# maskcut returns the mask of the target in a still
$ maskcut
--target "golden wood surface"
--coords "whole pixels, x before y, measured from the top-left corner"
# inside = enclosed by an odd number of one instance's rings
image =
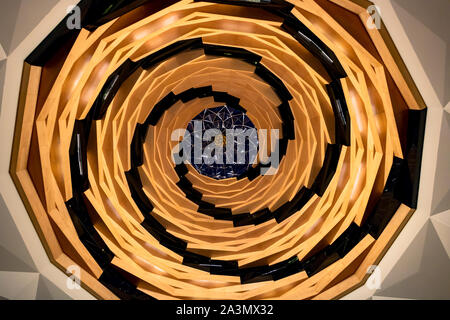
[[[134,21],[133,12],[112,21],[91,32],[83,29],[67,56],[42,105],[37,109],[40,82],[44,81],[41,68],[25,64],[19,105],[11,173],[50,257],[62,270],[73,264],[81,265],[83,285],[102,299],[117,298],[98,281],[102,271],[78,238],[64,203],[72,197],[69,150],[75,119],[83,120],[110,74],[127,59],[137,61],[178,40],[202,37],[205,43],[241,47],[262,56],[262,63],[283,80],[293,97],[291,105],[295,119],[296,140],[291,141],[277,175],[257,177],[254,181],[230,179],[218,181],[201,175],[191,167],[187,176],[206,201],[232,209],[233,213],[254,212],[267,207],[273,210],[292,198],[302,186],[311,187],[324,159],[327,143],[334,143],[334,116],[325,86],[330,80],[322,66],[288,34],[281,29],[281,21],[270,14],[237,7],[183,0],[153,15]],[[192,118],[204,109],[221,105],[210,98],[175,104],[148,133],[144,148],[144,164],[139,170],[145,192],[155,207],[153,212],[170,233],[186,241],[190,250],[216,259],[237,260],[240,267],[277,263],[296,255],[301,260],[336,240],[353,222],[359,225],[365,220],[368,203],[382,193],[394,156],[403,157],[393,94],[397,89],[410,109],[421,109],[425,106],[384,27],[380,30],[360,30],[361,34],[368,32],[378,54],[371,53],[314,0],[291,1],[295,6],[293,13],[336,53],[348,75],[342,84],[351,118],[351,147],[343,147],[335,175],[322,198],[316,195],[298,212],[280,224],[272,220],[257,226],[233,227],[232,222],[216,220],[197,212],[197,208],[176,185],[178,180],[171,157],[171,151],[176,143],[170,139],[173,130],[185,127]],[[334,299],[363,283],[368,266],[378,262],[413,211],[402,204],[379,239],[367,236],[345,257],[310,278],[304,272],[273,282],[241,284],[239,278],[215,275],[182,265],[182,257],[161,245],[140,224],[144,218],[131,197],[125,174],[130,168],[130,146],[136,124],[144,122],[154,105],[170,91],[177,94],[192,87],[212,85],[214,90],[227,92],[241,99],[241,105],[248,110],[248,115],[258,128],[281,129],[281,118],[276,108],[281,102],[271,87],[254,74],[254,66],[230,58],[206,56],[199,49],[170,58],[148,70],[139,70],[122,85],[103,119],[93,123],[88,150],[89,188],[84,194],[98,213],[93,225],[115,255],[112,264],[137,277],[139,290],[161,299]],[[365,1],[332,0],[332,2],[366,20]],[[40,172],[29,172],[29,163],[34,156],[40,159]],[[42,191],[35,185],[36,177],[42,179]]]

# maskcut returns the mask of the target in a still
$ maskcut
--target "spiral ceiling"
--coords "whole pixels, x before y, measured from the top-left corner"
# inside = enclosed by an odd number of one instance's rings
[[[78,4],[82,29],[68,27],[75,17],[70,13],[26,59],[22,80],[11,173],[52,262],[65,271],[74,264],[81,268],[80,278],[85,288],[101,299],[335,299],[363,284],[372,265],[376,265],[416,208],[426,108],[386,31],[366,25],[368,2],[347,0],[247,1],[105,1],[83,0]],[[265,129],[271,139],[260,139],[256,147],[268,154],[246,165],[215,167],[173,162],[178,141],[172,133],[189,128],[194,119],[226,129],[238,127]]]

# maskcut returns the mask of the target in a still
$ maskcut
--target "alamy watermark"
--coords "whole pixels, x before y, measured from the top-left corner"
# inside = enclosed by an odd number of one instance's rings
[[[76,29],[81,30],[82,26],[81,25],[81,11],[80,7],[76,5],[71,6],[67,7],[67,12],[68,16],[67,18],[66,25],[69,30],[73,30]],[[367,9],[369,16],[366,22],[367,27],[370,29],[381,29],[381,11],[378,5],[370,5]]]
[[[77,265],[72,265],[67,268],[66,273],[71,275],[67,278],[66,283],[66,285],[68,289],[73,290],[80,290],[81,288],[81,270],[79,266]]]
[[[184,129],[178,129],[173,131],[171,135],[171,141],[175,141],[180,142],[172,149],[173,160],[176,165],[186,162],[197,164],[213,165],[230,164],[256,164],[259,158],[259,163],[263,165],[271,165],[268,167],[261,167],[261,175],[275,175],[278,169],[280,160],[279,129],[270,129],[270,140],[268,137],[268,129],[263,129],[257,130],[253,128],[245,129],[227,129],[223,131],[215,128],[206,130],[202,130],[202,121],[194,121],[194,131],[192,133]],[[269,156],[267,145],[271,145],[271,151]],[[204,142],[210,142],[204,148]]]
[[[381,289],[382,275],[380,267],[376,265],[370,265],[367,270],[367,274],[371,274],[370,275],[366,283],[366,287],[371,290],[377,290]]]
[[[81,10],[79,6],[75,5],[67,7],[67,12],[68,16],[67,18],[66,25],[69,30],[75,30],[73,29],[81,30]]]
[[[375,29],[381,29],[381,11],[378,5],[372,5],[367,8],[367,11],[369,15],[369,16],[366,22],[368,28],[372,30]]]
[[[67,13],[68,15],[66,23],[68,29],[71,30],[77,29],[80,30],[81,28],[81,11],[80,7],[76,5],[71,6],[67,7]],[[370,29],[381,29],[381,11],[378,5],[370,5],[367,9],[369,16],[366,22],[367,27]]]

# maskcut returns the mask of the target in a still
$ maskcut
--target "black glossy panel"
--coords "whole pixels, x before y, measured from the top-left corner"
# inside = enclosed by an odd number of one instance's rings
[[[117,18],[138,7],[151,2],[151,3],[155,4],[152,9],[156,12],[172,4],[178,2],[174,0],[154,1],[156,0],[107,0],[109,1],[101,0],[90,0],[91,4],[86,20],[82,25],[87,29],[93,31],[98,27],[112,20]]]
[[[295,120],[291,109],[289,104],[287,101],[283,101],[281,105],[278,108],[280,115],[283,121],[291,121]]]
[[[187,243],[186,242],[167,232],[163,232],[165,233],[161,233],[161,237],[160,244],[170,249],[171,249],[180,254],[183,255],[187,247]]]
[[[186,253],[187,243],[182,240],[175,237],[166,232],[167,233],[161,233],[161,235],[160,244],[165,247],[172,251],[181,256],[184,256]]]
[[[367,234],[367,230],[356,225],[357,224],[352,223],[344,232],[344,233],[337,238],[332,244],[326,247],[311,257],[304,261],[303,265],[309,277],[319,272],[338,260],[346,256]]]
[[[239,105],[240,99],[238,98],[228,94],[227,92],[213,91],[212,94],[213,97],[215,102],[221,102],[225,103],[229,106],[235,108]]]
[[[182,163],[177,165],[176,164],[175,170],[178,176],[184,176],[189,172],[187,167],[186,164]]]
[[[220,275],[229,275],[234,276],[238,275],[239,271],[238,261],[230,261],[216,260],[212,259],[209,266],[210,268],[210,272],[211,274]]]
[[[124,277],[122,273],[123,271],[119,272],[114,266],[109,266],[102,274],[99,279],[100,282],[122,300],[157,300],[137,289],[136,285],[132,284],[129,280]]]
[[[187,243],[166,231],[166,229],[155,218],[148,214],[145,220],[141,224],[160,244],[170,249],[178,254],[183,255],[187,247]]]
[[[336,239],[334,243],[329,246],[329,252],[334,252],[338,254],[342,259],[348,253],[367,235],[367,231],[360,227],[353,222],[348,229],[337,239]]]
[[[165,60],[170,58],[179,53],[183,51],[188,50],[198,49],[203,47],[203,43],[201,38],[195,38],[193,39],[181,40],[174,43],[156,52],[141,60],[143,69],[148,69]]]
[[[303,264],[299,261],[297,256],[292,257],[292,258],[280,263],[275,266],[277,267],[273,267],[272,277],[274,281],[287,277],[300,272],[304,270]]]
[[[67,28],[67,15],[57,26],[32,52],[24,61],[31,65],[43,67],[47,62],[51,60],[60,47],[67,45],[73,45],[80,32],[81,31],[75,29],[71,30]]]
[[[333,80],[347,77],[345,71],[337,58],[331,49],[324,43],[310,30],[299,20],[291,13],[286,16],[282,26],[282,28],[290,34],[319,60],[328,72],[330,76]]]
[[[241,59],[251,64],[256,65],[261,61],[262,57],[247,50],[242,48],[236,47],[223,46],[208,44],[204,44],[204,50],[206,55],[211,55],[227,57],[238,59]]]
[[[211,260],[210,258],[205,256],[194,254],[190,255],[184,256],[182,264],[187,266],[198,269],[208,272],[210,272],[210,265],[209,265]]]
[[[313,195],[313,190],[303,187],[295,196],[291,201],[287,202],[281,206],[272,213],[268,208],[263,209],[252,214],[248,213],[238,214],[233,216],[234,227],[254,224],[255,225],[261,224],[274,218],[276,219],[277,223],[280,223],[288,218],[292,215],[297,212],[310,200]]]
[[[135,131],[133,137],[131,145],[131,166],[134,167],[138,167],[143,165],[143,146],[147,134],[148,128],[145,124],[141,124],[137,123]]]
[[[298,193],[294,197],[292,200],[286,203],[276,210],[274,211],[274,215],[276,219],[277,223],[280,223],[288,218],[303,208],[306,203],[312,198],[313,194],[312,190],[305,187],[302,187]]]
[[[257,178],[257,177],[261,175],[260,169],[262,168],[258,165],[249,168],[247,172],[247,178],[251,181],[252,181]]]
[[[263,266],[248,268],[244,268],[240,270],[242,284],[249,283],[259,282],[264,281],[273,281],[290,276],[303,270],[303,264],[298,260],[297,255],[286,260],[276,264],[268,266],[267,265]]]
[[[288,12],[292,10],[294,6],[290,3],[286,1],[282,0],[194,0],[194,2],[209,2],[223,4],[235,5],[251,7],[263,8],[270,11],[274,13],[279,11]]]
[[[303,265],[308,277],[310,277],[324,269],[340,259],[338,252],[329,251],[327,247],[327,250],[323,250],[306,261],[305,261]]]
[[[131,170],[125,173],[128,184],[130,191],[132,197],[142,214],[145,215],[153,211],[153,206],[146,195],[142,189],[142,183],[140,178],[139,173],[137,168],[132,168]]]
[[[265,265],[267,266],[262,266],[251,268],[245,268],[240,270],[240,276],[241,284],[246,284],[266,281],[270,281],[274,280],[271,274],[269,266]]]
[[[165,111],[167,110],[177,102],[179,98],[180,97],[176,95],[172,92],[169,92],[166,96],[159,101],[154,107],[146,120],[146,124],[148,124],[154,126],[156,125],[162,116]]]
[[[322,196],[327,188],[333,177],[336,171],[339,160],[341,152],[341,145],[329,144],[327,148],[324,161],[321,169],[313,184],[312,189],[317,195]]]
[[[375,207],[373,209],[363,227],[368,232],[377,240],[383,231],[400,206],[401,205],[401,201],[395,198],[396,189],[403,188],[401,181],[401,177],[404,166],[404,160],[394,157],[394,161],[383,192]]]
[[[314,194],[313,190],[305,187],[302,187],[298,193],[296,195],[291,202],[293,203],[293,205],[292,209],[294,213],[300,210],[307,204]]]
[[[200,87],[196,88],[197,96],[198,98],[202,98],[212,96],[212,87],[211,85],[209,86]]]
[[[165,227],[155,218],[150,214],[147,214],[145,217],[144,221],[141,224],[144,228],[152,234],[153,234],[153,230],[154,230],[158,232],[158,235],[166,231]],[[160,237],[158,237],[158,242],[160,239]]]
[[[205,201],[201,200],[202,201],[198,201],[195,203],[199,206],[199,210],[208,209],[214,209],[215,207],[215,205],[211,203],[209,203]]]
[[[287,101],[292,100],[293,98],[289,91],[284,84],[279,78],[263,65],[259,63],[256,65],[255,74],[260,77],[270,85],[272,86],[279,97],[281,101]]]
[[[194,99],[197,97],[197,93],[195,88],[191,88],[187,90],[179,94],[178,93],[178,98],[184,103],[185,103]]]
[[[286,154],[289,141],[290,140],[286,138],[288,137],[283,137],[282,139],[278,140],[279,146],[279,152],[280,162],[281,164],[281,160]]]
[[[212,86],[205,86],[203,87],[191,88],[179,94],[178,93],[178,98],[184,103],[185,103],[192,100],[196,98],[203,98],[213,96],[213,93]]]
[[[100,93],[97,97],[92,107],[93,108],[94,120],[99,120],[103,118],[110,104],[124,81],[140,67],[140,63],[135,63],[128,58],[118,69],[109,76],[102,89]]]
[[[87,160],[87,147],[90,130],[91,125],[89,120],[76,120],[74,125],[74,129],[70,146],[69,150],[72,185],[73,189],[81,192],[86,191],[89,187],[88,171]]]
[[[186,194],[186,198],[194,202],[200,201],[202,198],[202,194],[198,191],[193,188],[187,189],[187,188],[182,191]]]
[[[227,208],[216,208],[213,204],[209,204],[214,206],[214,207],[208,207],[204,205],[203,206],[199,206],[198,212],[202,213],[215,218],[215,219],[219,219],[232,218],[232,213],[231,209]],[[228,220],[230,219],[225,219]]]
[[[252,214],[253,221],[252,222],[253,224],[258,225],[268,221],[274,218],[274,213],[272,212],[267,208],[260,210]]]
[[[215,260],[208,257],[197,254],[187,252],[183,260],[183,264],[188,266],[208,272],[212,274],[219,275],[239,275],[239,270],[238,263],[235,261],[231,261]]]
[[[177,184],[178,187],[183,190],[187,188],[192,188],[192,184],[186,177],[182,176],[181,178],[180,176],[180,180]]]
[[[243,214],[238,214],[233,216],[233,223],[234,227],[236,227],[248,225],[252,225],[253,223],[253,218],[251,214],[249,213],[241,213]]]
[[[113,260],[114,255],[107,246],[94,227],[89,216],[89,211],[95,211],[88,201],[84,196],[76,192],[75,192],[73,198],[66,202],[66,207],[76,230],[80,240],[98,264],[103,269]]]
[[[340,80],[335,80],[328,85],[327,86],[327,91],[333,108],[335,119],[335,144],[350,146],[351,142],[350,138],[351,134],[351,127],[350,116],[348,110],[346,101]]]
[[[401,187],[396,192],[396,198],[400,200],[405,204],[411,208],[416,209],[417,205],[421,166],[422,159],[424,138],[427,113],[427,109],[422,110],[409,110],[408,115],[408,133],[406,147],[404,151],[405,160],[403,166],[401,176]]]
[[[295,131],[294,124],[293,120],[288,120],[282,123],[282,132],[283,138],[285,138],[289,140],[295,140]]]

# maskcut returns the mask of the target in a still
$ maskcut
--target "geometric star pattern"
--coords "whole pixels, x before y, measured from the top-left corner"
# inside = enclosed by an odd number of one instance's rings
[[[258,149],[258,141],[254,125],[244,112],[226,105],[221,107],[205,109],[192,120],[188,125],[187,130],[191,135],[190,143],[195,147],[195,136],[202,137],[207,130],[219,130],[221,134],[214,136],[210,141],[203,141],[202,146],[202,151],[213,142],[216,146],[219,142],[222,150],[222,155],[210,154],[200,157],[196,157],[194,150],[191,150],[190,162],[199,173],[218,180],[236,177],[246,172],[255,160]],[[233,142],[226,140],[228,130],[232,130],[236,135]],[[233,156],[233,160],[228,161],[225,156],[227,153],[228,142],[231,142],[230,147],[230,152]],[[204,163],[208,158],[212,163]],[[221,136],[223,140],[216,139]],[[242,142],[241,138],[245,139]]]

